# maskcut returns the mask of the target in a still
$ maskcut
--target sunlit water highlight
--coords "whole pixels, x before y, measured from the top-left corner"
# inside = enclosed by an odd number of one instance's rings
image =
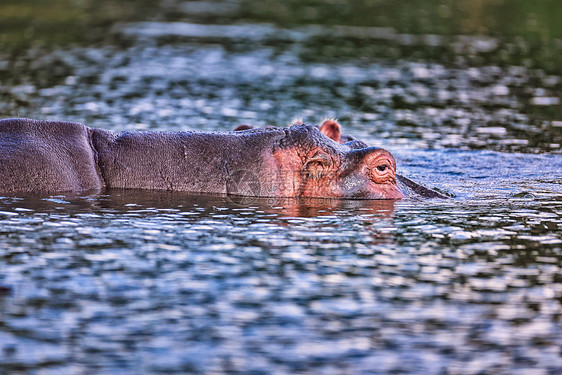
[[[70,120],[116,130],[230,130],[241,123],[283,125],[300,116],[313,123],[325,116],[339,116],[346,132],[371,144],[386,147],[396,155],[400,173],[455,198],[439,200],[293,202],[201,196],[167,192],[113,191],[66,195],[0,197],[0,373],[83,373],[236,373],[275,374],[401,373],[430,374],[525,373],[554,374],[561,372],[562,160],[560,154],[560,121],[540,120],[530,114],[533,108],[549,108],[556,103],[561,78],[521,67],[472,66],[461,69],[437,63],[401,61],[311,59],[312,40],[327,29],[307,28],[283,31],[267,24],[218,28],[159,22],[116,26],[113,32],[122,45],[49,51],[33,50],[13,63],[22,70],[11,85],[1,87],[8,99],[0,104],[4,114]],[[350,34],[405,46],[407,38],[383,29],[348,29],[328,29],[346,44]],[[463,40],[475,48],[496,48],[494,40],[476,38]],[[236,30],[252,40],[237,38]]]

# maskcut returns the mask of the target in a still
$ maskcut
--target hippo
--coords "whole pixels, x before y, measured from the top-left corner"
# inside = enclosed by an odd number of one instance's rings
[[[397,182],[395,158],[385,149],[367,146],[360,141],[337,142],[317,126],[300,123],[286,128],[265,128],[226,132],[144,132],[138,131],[117,133],[107,130],[88,127],[81,123],[57,121],[43,121],[28,119],[0,119],[0,193],[49,192],[71,192],[106,189],[144,189],[247,196],[276,197],[311,197],[365,199],[400,199],[413,191],[421,196],[436,197],[438,193],[426,188],[417,191],[403,181]]]

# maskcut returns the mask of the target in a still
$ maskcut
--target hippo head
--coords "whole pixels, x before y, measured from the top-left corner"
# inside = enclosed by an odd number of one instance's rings
[[[395,199],[402,198],[405,194],[413,198],[436,198],[447,199],[448,197],[439,192],[425,187],[400,174],[396,174],[396,165],[393,157],[389,152],[381,148],[371,147],[366,143],[346,134],[342,134],[342,127],[335,119],[326,119],[316,128],[317,132],[309,126],[308,132],[317,143],[313,146],[294,149],[290,151],[286,149],[276,153],[278,161],[282,164],[287,160],[292,160],[296,169],[300,159],[302,172],[302,176],[297,180],[301,182],[300,194],[306,196],[334,196],[344,198],[385,199]],[[302,139],[302,131],[297,126],[304,126],[302,120],[296,120],[289,129],[295,129]],[[251,125],[244,124],[237,127],[234,131],[255,131]],[[259,129],[277,129],[272,126],[267,126]],[[304,143],[297,138],[293,144]],[[322,133],[326,137],[319,137],[318,132]],[[294,157],[294,153],[299,150],[296,154],[302,159]],[[312,150],[308,153],[303,154],[304,150]]]
[[[275,130],[269,129],[247,130],[253,132],[283,131],[283,136],[278,139],[267,158],[267,170],[277,171],[276,175],[271,179],[274,185],[267,189],[277,196],[294,197],[311,197],[365,199],[398,199],[403,197],[396,180],[396,163],[390,152],[381,148],[373,147],[368,147],[363,143],[354,141],[343,144],[335,141],[314,125],[298,124],[288,128]]]

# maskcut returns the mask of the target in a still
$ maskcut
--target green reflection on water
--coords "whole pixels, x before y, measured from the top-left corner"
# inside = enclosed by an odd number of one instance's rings
[[[524,0],[372,0],[344,1],[294,0],[239,0],[239,11],[231,13],[232,20],[255,22],[265,21],[283,25],[326,24],[384,27],[391,27],[400,33],[456,35],[522,36],[526,38],[551,39],[562,37],[562,24],[559,19],[562,9],[562,2],[553,0],[528,1]],[[0,42],[6,46],[22,46],[38,40],[50,43],[65,43],[98,39],[113,22],[120,21],[145,20],[155,19],[182,20],[182,14],[177,7],[182,1],[116,0],[4,0],[0,6]],[[206,22],[213,18],[205,17]]]
[[[146,0],[127,0],[121,1],[109,0],[2,0],[0,7],[0,46],[4,49],[21,49],[38,44],[53,45],[63,45],[71,43],[84,43],[98,41],[103,38],[112,24],[117,21],[131,21],[144,19],[151,14],[150,10],[155,6],[150,3],[156,3]]]
[[[562,66],[562,24],[559,16],[562,12],[562,2],[551,0],[528,1],[520,0],[411,0],[398,1],[392,0],[326,1],[310,0],[274,0],[265,2],[253,0],[242,0],[241,16],[254,22],[270,22],[285,26],[309,24],[338,25],[391,28],[399,34],[432,34],[450,37],[461,35],[483,36],[499,38],[499,44],[506,48],[497,48],[470,61],[474,65],[520,65],[559,74]],[[372,47],[372,40],[355,41],[351,47],[354,52],[351,56],[372,57],[391,59],[421,59],[446,63],[456,59],[455,54],[450,47],[425,45],[394,48],[396,43],[380,43],[371,51],[365,51],[365,43]],[[317,49],[332,44],[329,40],[319,40],[315,42]],[[332,58],[343,57],[351,54],[347,53]]]
[[[316,23],[362,26],[391,27],[402,33],[454,35],[487,35],[537,37],[550,39],[562,36],[562,25],[559,18],[562,8],[562,2],[551,0],[540,0],[536,1],[516,0],[406,0],[399,1],[389,0],[330,1],[308,0],[274,0],[270,1],[242,0],[243,14],[249,18],[290,25]]]

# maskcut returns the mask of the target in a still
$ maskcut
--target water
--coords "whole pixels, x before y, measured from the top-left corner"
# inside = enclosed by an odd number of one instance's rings
[[[238,2],[221,8],[212,3],[165,3],[147,23],[123,22],[112,25],[104,40],[91,44],[33,47],[11,54],[3,53],[0,66],[2,117],[25,116],[34,118],[74,120],[113,130],[229,130],[242,123],[286,125],[296,117],[315,123],[325,116],[339,117],[347,134],[393,151],[402,174],[455,197],[448,200],[408,201],[321,201],[309,203],[123,190],[76,194],[0,196],[0,374],[35,373],[220,373],[289,374],[398,373],[427,374],[556,374],[561,372],[562,234],[561,73],[533,60],[528,64],[498,63],[494,58],[513,50],[506,38],[422,35],[361,23],[348,27],[264,25],[258,7],[241,22],[233,20]],[[220,21],[222,27],[193,25],[198,16]]]

